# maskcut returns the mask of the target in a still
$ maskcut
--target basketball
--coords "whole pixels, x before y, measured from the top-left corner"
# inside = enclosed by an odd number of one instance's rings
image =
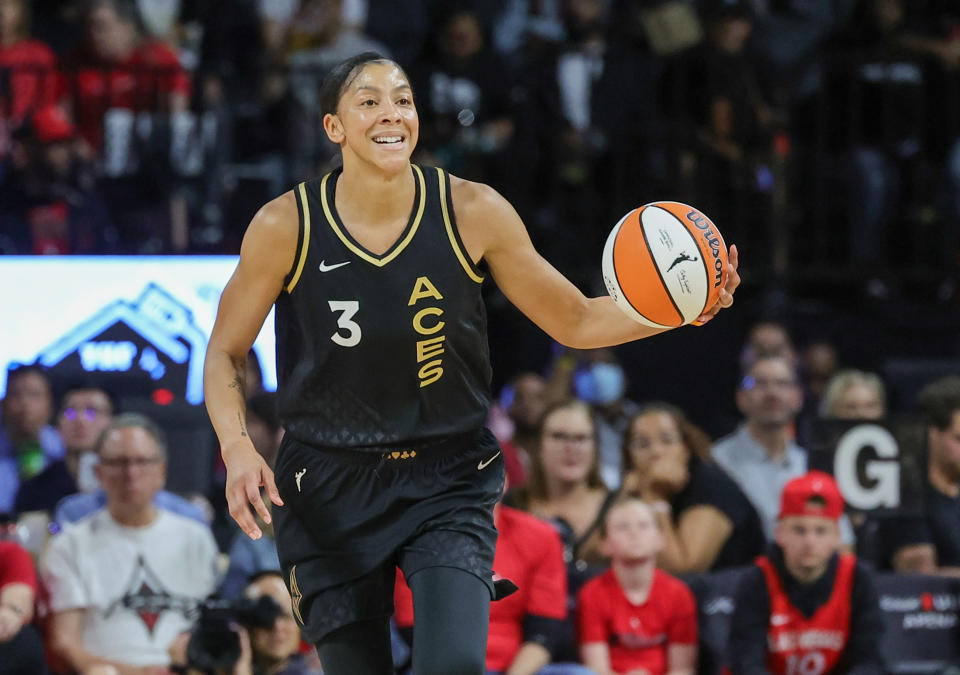
[[[711,220],[697,209],[682,203],[665,201],[651,203],[632,210],[619,220],[608,237],[603,251],[602,272],[607,290],[616,303],[628,316],[645,325],[660,328],[676,327],[690,323],[715,304],[726,281],[727,248],[721,235]]]

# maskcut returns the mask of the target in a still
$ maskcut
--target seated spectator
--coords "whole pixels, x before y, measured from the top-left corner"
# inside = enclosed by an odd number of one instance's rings
[[[488,425],[497,437],[503,449],[508,481],[511,486],[518,487],[525,483],[534,448],[537,442],[538,426],[547,404],[546,384],[542,376],[533,372],[521,372],[512,378],[510,382],[502,389],[499,402],[492,407],[488,421]]]
[[[0,662],[3,672],[12,675],[42,675],[47,672],[42,638],[31,624],[33,617],[38,588],[36,573],[30,554],[13,541],[0,540]]]
[[[9,154],[9,139],[6,135],[8,131],[14,131],[36,111],[42,107],[54,103],[56,96],[56,74],[54,53],[47,45],[37,40],[30,39],[30,18],[29,3],[25,0],[0,0],[0,81],[6,84],[0,88],[0,160]]]
[[[736,432],[717,441],[711,451],[712,457],[737,483],[759,513],[768,540],[772,539],[782,487],[788,480],[807,472],[807,452],[794,441],[793,425],[802,405],[802,392],[797,379],[793,361],[782,355],[774,356],[765,355],[746,360],[749,364],[745,371],[736,395],[736,403],[744,417],[744,422]]]
[[[100,460],[96,472],[107,494],[107,508],[53,537],[44,564],[52,614],[51,635],[53,651],[73,669],[83,672],[96,666],[112,666],[124,673],[136,668],[162,667],[169,663],[168,646],[181,632],[189,630],[197,604],[214,589],[217,549],[209,528],[154,505],[152,500],[163,485],[166,473],[166,447],[161,433],[153,422],[139,414],[122,414],[115,419],[101,437],[97,449]]]
[[[759,517],[751,504],[733,480],[710,459],[710,440],[704,432],[690,422],[681,411],[667,404],[655,403],[646,406],[633,419],[624,437],[623,450],[625,477],[622,492],[638,496],[651,506],[663,539],[663,548],[658,558],[658,566],[671,574],[700,573],[749,563],[765,549],[765,537]]]
[[[202,143],[202,137],[185,149],[178,146],[182,139],[180,120],[185,120],[190,83],[176,53],[163,43],[140,36],[136,8],[126,0],[93,0],[86,4],[83,16],[85,36],[80,46],[64,59],[65,98],[82,137],[98,154],[103,166],[103,176],[96,185],[109,209],[109,221],[122,225],[110,245],[122,252],[155,253],[171,247],[179,249],[187,244],[186,206],[178,186],[178,171],[187,151]]]
[[[822,405],[822,415],[827,418],[849,420],[880,420],[886,415],[886,404],[885,387],[879,376],[873,373],[850,369],[839,372],[830,379],[823,396]]]
[[[884,673],[880,648],[883,625],[874,585],[868,569],[851,554],[839,554],[840,536],[838,521],[844,510],[844,502],[836,483],[825,473],[812,471],[784,485],[776,534],[776,544],[769,555],[757,559],[756,566],[744,575],[737,591],[728,649],[729,665],[733,675],[762,672],[785,675],[801,672],[877,674]]]
[[[802,350],[800,359],[805,395],[805,404],[815,409],[821,404],[829,381],[839,370],[837,349],[831,342],[824,340],[820,340],[807,344]]]
[[[521,509],[551,522],[559,532],[564,544],[564,558],[568,566],[569,584],[572,593],[600,566],[605,565],[606,559],[600,548],[600,531],[605,513],[615,495],[607,490],[599,473],[596,431],[590,409],[584,402],[569,400],[548,407],[540,422],[539,446],[533,456],[529,478],[526,485],[511,491],[504,497],[504,504]]]
[[[100,435],[112,421],[115,408],[113,399],[107,391],[94,385],[82,385],[68,389],[63,396],[61,408],[57,418],[57,429],[65,447],[64,459],[56,461],[35,477],[21,484],[16,500],[15,509],[17,513],[32,511],[47,511],[52,515],[57,504],[65,497],[78,492],[88,493],[100,489],[93,468],[97,460],[95,447]]]
[[[93,165],[88,148],[78,137],[74,126],[60,107],[47,106],[39,109],[15,136],[15,145],[18,150],[7,177],[0,185],[0,225],[14,233],[21,252],[46,255],[73,253],[107,252],[112,233],[106,207],[96,188]]]
[[[138,29],[136,9],[132,4],[118,0],[93,0],[86,4],[84,15],[85,37],[81,45],[64,60],[68,101],[82,137],[95,149],[103,148],[105,115],[111,110],[119,109],[137,112],[170,112],[186,110],[189,91],[189,81],[176,53],[164,44],[148,39],[141,39]]]
[[[682,582],[657,568],[656,561],[664,543],[651,507],[641,500],[629,497],[617,501],[608,511],[604,524],[603,547],[613,563],[608,571],[586,583],[578,595],[578,620],[582,661],[598,675],[629,675],[639,673],[650,675],[694,675],[698,650],[697,611],[693,594]]]
[[[610,347],[578,351],[568,350],[557,360],[548,385],[548,397],[557,398],[573,396],[590,404],[597,432],[599,461],[601,477],[608,488],[615,490],[619,487],[622,477],[622,440],[631,418],[639,411],[640,406],[626,397],[628,383],[626,373],[615,352]]]
[[[280,613],[270,627],[255,627],[248,629],[252,654],[252,675],[308,675],[313,672],[299,653],[301,638],[300,630],[293,613],[291,599],[280,571],[262,572],[251,579],[242,593],[245,597],[253,601],[263,597],[269,597],[280,607]]]
[[[20,483],[39,474],[48,466],[64,456],[64,448],[59,435],[49,424],[52,416],[53,400],[49,378],[41,366],[30,365],[11,368],[7,374],[6,394],[0,405],[2,412],[0,431],[0,513],[9,513],[13,508]]]
[[[551,654],[562,631],[562,621],[567,615],[567,587],[561,543],[550,526],[516,509],[497,504],[494,515],[499,535],[495,551],[494,568],[497,575],[510,579],[519,587],[518,591],[490,605],[490,614],[486,664],[488,675],[507,673],[514,675],[589,675],[589,671],[573,663],[551,663]],[[402,575],[398,571],[395,595],[397,624],[410,642],[415,639],[413,597]]]
[[[515,128],[512,99],[515,95],[511,69],[484,39],[485,30],[478,12],[465,6],[452,3],[438,23],[435,40],[425,59],[413,69],[415,89],[426,93],[418,105],[421,143],[452,173],[471,180],[483,180],[493,185],[510,188],[509,173],[518,166],[509,152]]]
[[[882,539],[890,545],[889,561],[893,569],[898,572],[960,574],[960,376],[947,376],[925,387],[918,396],[918,403],[924,416],[927,450],[927,475],[924,483],[922,513],[920,517],[891,518],[888,530],[884,527]]]

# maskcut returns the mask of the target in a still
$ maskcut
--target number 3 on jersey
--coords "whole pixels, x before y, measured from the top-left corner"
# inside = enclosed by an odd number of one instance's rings
[[[344,347],[353,347],[360,343],[361,339],[361,327],[352,319],[359,309],[359,301],[354,300],[346,301],[341,301],[331,300],[327,302],[332,312],[342,312],[336,321],[339,329],[336,333],[331,335],[331,340],[337,344]],[[342,334],[346,330],[346,335]]]

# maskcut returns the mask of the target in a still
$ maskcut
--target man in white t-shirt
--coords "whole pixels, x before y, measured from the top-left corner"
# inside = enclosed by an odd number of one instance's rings
[[[53,537],[44,562],[44,575],[51,596],[53,648],[77,672],[92,672],[97,665],[114,666],[119,673],[148,673],[169,663],[167,648],[177,635],[190,629],[196,604],[215,589],[216,544],[208,528],[195,521],[156,507],[151,500],[164,485],[166,475],[166,449],[162,434],[154,423],[140,414],[126,414],[116,417],[98,442],[97,476],[107,495],[107,506]]]

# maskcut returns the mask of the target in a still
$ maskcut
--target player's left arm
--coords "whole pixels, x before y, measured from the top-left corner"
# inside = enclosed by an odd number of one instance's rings
[[[666,331],[640,324],[627,317],[609,296],[588,298],[536,251],[521,219],[509,202],[489,186],[451,177],[451,187],[459,230],[469,254],[476,260],[485,259],[499,288],[516,307],[555,340],[569,347],[586,349],[614,345],[651,336]],[[717,304],[700,317],[700,321],[708,321],[723,307],[731,306],[734,292],[739,283],[736,247],[731,247],[727,286],[722,290]],[[595,257],[599,267],[600,252],[586,252]]]

